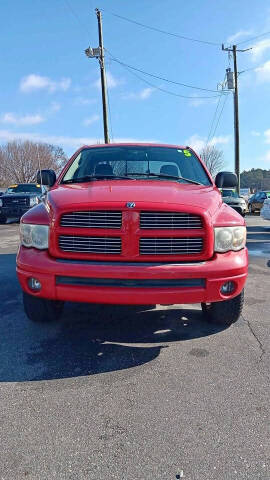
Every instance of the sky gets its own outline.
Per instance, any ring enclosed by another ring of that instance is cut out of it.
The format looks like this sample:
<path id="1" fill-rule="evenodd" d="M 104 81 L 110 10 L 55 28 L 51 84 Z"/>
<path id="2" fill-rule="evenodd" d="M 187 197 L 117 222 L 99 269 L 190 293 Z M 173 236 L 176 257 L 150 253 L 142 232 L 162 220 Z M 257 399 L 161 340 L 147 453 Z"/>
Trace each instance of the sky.
<path id="1" fill-rule="evenodd" d="M 233 62 L 221 48 L 223 42 L 226 47 L 238 42 L 240 49 L 253 48 L 238 55 L 239 86 L 240 144 L 241 170 L 260 167 L 270 169 L 270 118 L 269 114 L 270 80 L 270 34 L 254 38 L 270 30 L 270 6 L 268 0 L 193 0 L 189 2 L 152 0 L 116 1 L 92 0 L 14 0 L 0 3 L 1 27 L 0 53 L 2 66 L 0 80 L 0 144 L 16 139 L 40 141 L 60 145 L 69 157 L 80 145 L 103 142 L 103 131 L 100 77 L 98 59 L 88 59 L 83 51 L 89 46 L 98 47 L 96 7 L 102 10 L 107 80 L 108 86 L 110 136 L 113 142 L 124 141 L 150 142 L 189 145 L 198 151 L 208 142 L 223 151 L 226 169 L 234 169 L 233 92 L 221 94 L 226 68 L 233 67 Z M 123 20 L 116 15 L 177 35 L 169 35 Z M 162 78 L 154 78 L 120 64 L 114 59 Z M 189 88 L 166 81 L 168 80 L 204 89 Z M 208 42 L 204 43 L 185 39 L 180 36 Z"/>

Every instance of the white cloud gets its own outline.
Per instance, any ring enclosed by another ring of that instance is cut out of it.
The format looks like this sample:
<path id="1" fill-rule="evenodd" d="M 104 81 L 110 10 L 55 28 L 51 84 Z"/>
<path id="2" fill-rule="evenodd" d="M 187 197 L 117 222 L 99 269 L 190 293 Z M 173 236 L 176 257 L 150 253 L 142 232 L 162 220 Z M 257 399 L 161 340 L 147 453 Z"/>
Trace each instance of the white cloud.
<path id="1" fill-rule="evenodd" d="M 42 90 L 46 90 L 51 93 L 57 91 L 55 90 L 60 90 L 64 91 L 68 90 L 71 84 L 71 78 L 63 78 L 58 81 L 53 81 L 48 77 L 42 76 L 35 74 L 31 74 L 21 79 L 20 85 L 20 90 L 25 93 L 28 93 L 33 91 Z"/>
<path id="2" fill-rule="evenodd" d="M 268 151 L 267 151 L 263 157 L 262 156 L 261 160 L 267 163 L 270 163 L 270 150 Z"/>
<path id="3" fill-rule="evenodd" d="M 186 140 L 185 144 L 192 147 L 196 152 L 200 152 L 206 145 L 207 139 L 206 137 L 201 137 L 200 135 L 194 134 L 194 135 L 190 137 Z M 216 136 L 218 137 L 213 137 L 213 138 L 209 143 L 209 145 L 221 145 L 228 144 L 230 140 L 230 136 Z"/>
<path id="4" fill-rule="evenodd" d="M 82 124 L 85 126 L 89 126 L 96 122 L 100 119 L 100 115 L 95 114 L 90 117 L 84 119 Z"/>
<path id="5" fill-rule="evenodd" d="M 252 35 L 253 33 L 253 31 L 251 30 L 241 30 L 237 32 L 229 37 L 228 36 L 227 43 L 232 44 L 241 38 Z"/>
<path id="6" fill-rule="evenodd" d="M 189 103 L 190 106 L 195 107 L 195 108 L 200 106 L 204 104 L 205 102 L 205 100 L 201 99 L 193 99 L 195 100 L 191 100 Z"/>
<path id="7" fill-rule="evenodd" d="M 213 138 L 209 143 L 210 145 L 227 144 L 229 143 L 231 139 L 230 135 L 226 135 L 228 136 L 221 136 L 213 137 Z"/>
<path id="8" fill-rule="evenodd" d="M 257 137 L 261 136 L 261 133 L 257 131 L 253 131 L 255 130 L 251 131 L 251 135 L 255 137 Z"/>
<path id="9" fill-rule="evenodd" d="M 266 83 L 270 82 L 270 60 L 266 62 L 261 66 L 255 69 L 255 71 L 257 76 L 257 82 L 260 83 Z"/>
<path id="10" fill-rule="evenodd" d="M 266 143 L 268 143 L 266 144 L 270 143 L 270 129 L 268 129 L 264 132 L 265 142 Z"/>
<path id="11" fill-rule="evenodd" d="M 122 84 L 123 82 L 120 80 L 115 78 L 110 72 L 106 72 L 107 87 L 110 88 L 115 88 Z M 101 81 L 99 77 L 93 84 L 93 86 L 100 89 L 101 87 Z"/>
<path id="12" fill-rule="evenodd" d="M 74 99 L 73 104 L 77 106 L 84 106 L 92 104 L 97 103 L 97 99 L 95 98 L 90 99 L 88 98 L 79 96 Z"/>
<path id="13" fill-rule="evenodd" d="M 106 77 L 107 83 L 107 87 L 110 88 L 114 88 L 120 85 L 121 83 L 121 81 L 117 79 L 109 72 L 107 72 Z"/>
<path id="14" fill-rule="evenodd" d="M 88 145 L 100 143 L 104 143 L 103 138 L 83 137 L 74 137 L 58 136 L 29 132 L 13 132 L 6 130 L 0 130 L 0 142 L 5 142 L 15 140 L 27 140 L 38 141 L 62 146 L 64 148 L 71 149 L 73 150 L 78 148 L 83 145 Z M 158 141 L 154 139 L 143 139 L 130 138 L 115 138 L 113 143 L 158 143 Z"/>
<path id="15" fill-rule="evenodd" d="M 156 88 L 147 87 L 140 91 L 135 93 L 134 92 L 125 94 L 121 97 L 126 100 L 132 99 L 135 100 L 143 100 L 147 99 L 151 96 L 155 89 Z"/>
<path id="16" fill-rule="evenodd" d="M 149 98 L 155 89 L 150 87 L 148 87 L 144 89 L 140 92 L 140 97 L 141 99 L 145 99 Z"/>
<path id="17" fill-rule="evenodd" d="M 253 61 L 257 62 L 257 61 L 261 60 L 261 59 L 266 51 L 270 49 L 270 40 L 269 38 L 260 41 L 252 47 L 251 53 L 251 57 Z"/>
<path id="18" fill-rule="evenodd" d="M 203 105 L 207 105 L 216 104 L 218 103 L 218 99 L 216 98 L 205 98 L 207 99 L 200 98 L 196 98 L 195 94 L 194 97 L 194 98 L 189 101 L 188 106 L 196 108 Z"/>
<path id="19" fill-rule="evenodd" d="M 14 125 L 17 126 L 34 125 L 39 124 L 45 121 L 44 117 L 38 114 L 32 115 L 21 115 L 15 114 L 11 112 L 8 112 L 3 114 L 0 118 L 0 122 L 6 124 Z"/>
<path id="20" fill-rule="evenodd" d="M 57 102 L 51 102 L 49 109 L 50 113 L 57 112 L 61 109 L 61 105 Z"/>

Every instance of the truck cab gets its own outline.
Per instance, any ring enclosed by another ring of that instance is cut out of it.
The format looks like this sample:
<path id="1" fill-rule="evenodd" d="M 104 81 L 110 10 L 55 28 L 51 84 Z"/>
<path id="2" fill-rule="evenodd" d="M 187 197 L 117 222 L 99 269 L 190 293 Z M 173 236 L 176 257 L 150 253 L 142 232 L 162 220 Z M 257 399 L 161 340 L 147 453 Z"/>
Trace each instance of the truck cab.
<path id="1" fill-rule="evenodd" d="M 23 292 L 24 307 L 27 315 L 32 321 L 47 321 L 59 318 L 65 301 L 116 304 L 177 304 L 200 303 L 206 320 L 229 325 L 239 318 L 243 304 L 248 265 L 245 221 L 239 214 L 223 203 L 219 189 L 236 187 L 237 177 L 228 171 L 219 173 L 214 182 L 202 161 L 190 147 L 184 146 L 148 144 L 108 144 L 82 147 L 74 154 L 57 179 L 53 170 L 42 170 L 37 180 L 50 188 L 44 201 L 30 210 L 22 217 L 20 226 L 21 242 L 17 258 L 17 273 Z"/>

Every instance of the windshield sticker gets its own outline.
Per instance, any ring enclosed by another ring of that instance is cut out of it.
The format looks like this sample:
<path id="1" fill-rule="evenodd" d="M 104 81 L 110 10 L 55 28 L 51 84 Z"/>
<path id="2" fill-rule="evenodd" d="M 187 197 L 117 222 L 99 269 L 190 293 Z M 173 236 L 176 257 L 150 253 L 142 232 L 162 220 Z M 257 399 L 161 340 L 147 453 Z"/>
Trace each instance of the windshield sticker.
<path id="1" fill-rule="evenodd" d="M 191 157 L 192 156 L 190 152 L 188 152 L 190 151 L 186 149 L 183 151 L 185 156 L 187 157 Z"/>

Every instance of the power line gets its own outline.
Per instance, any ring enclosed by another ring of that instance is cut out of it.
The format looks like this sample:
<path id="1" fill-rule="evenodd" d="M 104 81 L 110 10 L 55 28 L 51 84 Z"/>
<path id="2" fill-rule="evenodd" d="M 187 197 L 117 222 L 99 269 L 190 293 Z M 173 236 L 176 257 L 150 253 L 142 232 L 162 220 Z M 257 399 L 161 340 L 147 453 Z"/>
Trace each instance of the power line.
<path id="1" fill-rule="evenodd" d="M 125 63 L 121 61 L 115 57 L 106 49 L 106 50 L 109 54 L 112 60 L 121 65 L 128 68 L 136 71 L 145 75 L 173 84 L 178 85 L 197 90 L 215 93 L 218 92 L 215 90 L 198 87 L 192 85 L 186 84 L 168 79 L 154 74 L 152 74 L 143 70 L 130 65 Z"/>
<path id="2" fill-rule="evenodd" d="M 206 146 L 207 148 L 211 135 L 212 131 L 216 117 L 220 103 L 221 99 L 221 96 L 220 96 L 218 101 L 216 107 L 213 118 L 211 124 L 209 132 L 207 139 Z"/>
<path id="3" fill-rule="evenodd" d="M 119 18 L 123 20 L 137 25 L 141 27 L 155 31 L 159 33 L 160 33 L 174 37 L 175 37 L 189 41 L 205 44 L 213 46 L 220 46 L 220 43 L 216 43 L 211 41 L 207 41 L 194 38 L 185 36 L 180 34 L 169 32 L 165 30 L 161 29 L 148 25 L 142 23 L 123 16 L 114 13 L 106 10 L 107 9 L 103 9 L 104 12 L 108 13 L 113 16 Z"/>
<path id="4" fill-rule="evenodd" d="M 108 86 L 107 77 L 106 73 L 105 71 L 106 79 L 106 88 L 107 92 L 108 106 L 109 116 L 110 124 L 111 138 L 112 142 L 114 139 L 112 123 L 111 109 L 110 104 L 110 98 Z"/>
<path id="5" fill-rule="evenodd" d="M 209 132 L 207 139 L 206 146 L 208 145 L 211 135 L 214 124 L 219 107 L 221 99 L 221 94 L 217 103 L 216 108 L 214 112 L 214 115 L 211 124 Z M 226 74 L 225 73 L 224 79 L 222 83 L 222 86 L 224 83 L 226 78 Z"/>
<path id="6" fill-rule="evenodd" d="M 207 99 L 220 97 L 220 96 L 224 94 L 221 94 L 209 96 L 187 96 L 179 94 L 176 93 L 163 88 L 155 85 L 144 78 L 140 76 L 132 70 L 131 71 L 128 67 L 124 66 L 124 68 L 137 78 L 153 88 L 167 94 L 178 97 L 188 99 Z"/>
<path id="7" fill-rule="evenodd" d="M 106 49 L 105 50 L 110 54 L 111 60 L 116 62 L 125 67 L 139 72 L 151 77 L 164 81 L 168 83 L 179 85 L 188 88 L 204 91 L 216 93 L 216 90 L 207 89 L 186 84 L 174 81 L 149 73 L 120 61 L 120 60 L 115 57 Z M 200 98 L 212 98 L 219 97 L 220 94 L 215 96 L 209 97 L 193 97 L 195 96 L 190 97 L 174 93 L 160 88 L 153 85 L 148 82 L 148 84 L 152 86 L 157 89 L 169 94 L 177 96 L 184 98 L 189 98 L 193 99 Z M 63 0 L 66 5 L 71 12 L 74 17 L 83 27 L 87 31 L 88 29 L 85 24 L 83 24 L 81 20 L 69 3 L 68 0 Z M 125 19 L 127 18 L 108 12 L 115 16 L 117 16 L 121 18 Z M 147 83 L 145 80 L 138 76 L 137 78 Z M 126 19 L 129 21 L 133 22 L 132 20 Z M 194 41 L 200 41 L 195 39 L 194 39 Z"/>
<path id="8" fill-rule="evenodd" d="M 266 32 L 265 32 L 256 36 L 250 38 L 241 42 L 237 43 L 237 45 L 242 45 L 240 44 L 248 43 L 256 39 L 270 34 L 270 31 Z"/>
<path id="9" fill-rule="evenodd" d="M 254 67 L 243 70 L 239 72 L 239 75 L 243 73 L 246 73 L 247 72 L 256 70 L 261 68 L 268 62 L 263 63 L 265 64 L 261 64 Z"/>
<path id="10" fill-rule="evenodd" d="M 83 28 L 88 35 L 89 33 L 89 28 L 82 22 L 80 18 L 77 14 L 73 8 L 70 4 L 68 0 L 63 0 L 63 1 L 68 9 L 69 9 L 73 16 L 77 21 Z M 88 38 L 89 40 L 89 37 Z"/>
<path id="11" fill-rule="evenodd" d="M 216 131 L 219 125 L 222 114 L 224 110 L 225 105 L 228 97 L 228 95 L 226 95 L 224 99 L 223 105 L 218 118 L 215 128 L 211 137 L 211 141 L 210 139 L 211 142 L 214 137 L 216 132 Z"/>

